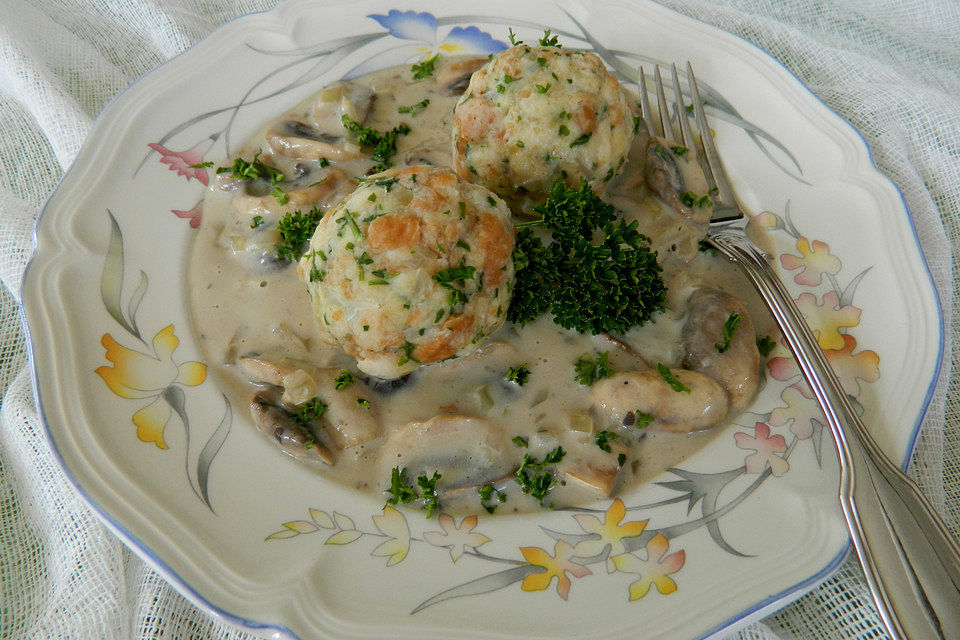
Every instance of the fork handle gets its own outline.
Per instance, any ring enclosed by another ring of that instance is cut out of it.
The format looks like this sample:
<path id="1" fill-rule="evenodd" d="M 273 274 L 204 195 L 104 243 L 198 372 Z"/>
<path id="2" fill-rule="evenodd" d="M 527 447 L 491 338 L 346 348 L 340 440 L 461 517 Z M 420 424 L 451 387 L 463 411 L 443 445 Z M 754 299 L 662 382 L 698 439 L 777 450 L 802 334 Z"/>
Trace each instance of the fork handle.
<path id="1" fill-rule="evenodd" d="M 867 582 L 883 621 L 893 638 L 907 640 L 960 639 L 960 549 L 950 535 L 944 523 L 918 488 L 880 449 L 859 418 L 812 332 L 781 281 L 760 250 L 737 228 L 711 232 L 710 243 L 745 272 L 771 311 L 787 345 L 818 402 L 834 436 L 840 460 L 840 502 L 854 548 L 864 569 Z"/>

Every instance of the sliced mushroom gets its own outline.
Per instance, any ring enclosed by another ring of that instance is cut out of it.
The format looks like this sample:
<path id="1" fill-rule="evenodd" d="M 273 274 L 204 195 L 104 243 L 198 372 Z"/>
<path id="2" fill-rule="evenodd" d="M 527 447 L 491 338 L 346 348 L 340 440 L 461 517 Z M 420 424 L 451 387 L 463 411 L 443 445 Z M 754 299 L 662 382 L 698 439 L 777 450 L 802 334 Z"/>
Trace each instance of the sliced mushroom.
<path id="1" fill-rule="evenodd" d="M 706 223 L 712 215 L 712 207 L 709 203 L 708 192 L 709 188 L 701 170 L 689 151 L 676 152 L 683 149 L 678 143 L 656 137 L 650 137 L 646 147 L 645 160 L 645 179 L 648 186 L 660 198 L 683 216 L 697 223 Z"/>
<path id="2" fill-rule="evenodd" d="M 449 96 L 461 95 L 466 89 L 473 74 L 489 60 L 485 57 L 458 60 L 446 65 L 436 73 L 436 79 L 439 86 L 444 93 Z"/>
<path id="3" fill-rule="evenodd" d="M 595 383 L 590 391 L 596 413 L 611 425 L 622 425 L 637 421 L 637 412 L 652 416 L 653 420 L 646 428 L 677 433 L 692 432 L 711 428 L 719 424 L 727 414 L 729 403 L 727 393 L 715 380 L 699 372 L 682 369 L 669 369 L 672 376 L 690 391 L 676 391 L 656 369 L 642 371 L 632 371 L 615 374 Z"/>
<path id="4" fill-rule="evenodd" d="M 620 370 L 627 369 L 647 369 L 651 368 L 645 359 L 627 343 L 612 336 L 606 333 L 596 335 L 594 339 L 612 347 L 611 358 L 610 362 L 614 369 Z"/>
<path id="5" fill-rule="evenodd" d="M 247 187 L 232 197 L 231 202 L 235 209 L 252 217 L 258 215 L 266 219 L 275 218 L 296 210 L 304 210 L 316 206 L 322 209 L 336 203 L 356 187 L 356 182 L 349 178 L 341 171 L 334 169 L 326 169 L 322 176 L 316 173 L 314 182 L 307 183 L 303 178 L 282 182 L 278 184 L 285 197 L 283 203 L 271 192 L 263 194 L 253 187 Z"/>
<path id="6" fill-rule="evenodd" d="M 441 491 L 490 483 L 513 472 L 519 464 L 516 448 L 498 425 L 481 418 L 459 415 L 440 415 L 425 421 L 412 421 L 403 425 L 385 437 L 380 447 L 379 463 L 381 476 L 388 477 L 393 467 L 405 468 L 409 476 L 415 478 L 421 475 L 431 476 L 435 471 L 441 474 L 436 487 Z"/>
<path id="7" fill-rule="evenodd" d="M 703 373 L 720 383 L 730 395 L 731 408 L 740 409 L 747 405 L 755 395 L 760 381 L 760 358 L 756 343 L 756 333 L 751 319 L 745 307 L 737 298 L 721 290 L 703 288 L 693 292 L 687 303 L 688 316 L 682 331 L 685 367 Z M 739 323 L 730 337 L 728 346 L 723 344 L 724 326 L 734 313 L 739 315 Z M 721 352 L 723 346 L 728 347 Z"/>
<path id="8" fill-rule="evenodd" d="M 404 159 L 405 164 L 409 166 L 423 165 L 438 166 L 451 166 L 453 162 L 452 157 L 448 150 L 431 146 L 424 146 L 410 150 L 405 154 Z"/>
<path id="9" fill-rule="evenodd" d="M 266 138 L 272 152 L 286 157 L 303 158 L 317 160 L 324 158 L 334 161 L 352 160 L 362 156 L 362 148 L 346 139 L 346 132 L 341 125 L 336 133 L 330 133 L 295 120 L 284 120 L 273 125 L 266 131 Z"/>
<path id="10" fill-rule="evenodd" d="M 289 410 L 282 405 L 277 394 L 269 391 L 261 391 L 254 394 L 250 404 L 251 415 L 258 429 L 263 433 L 275 439 L 285 453 L 299 459 L 320 461 L 332 466 L 335 462 L 335 454 L 321 442 L 320 438 L 311 425 L 306 425 L 296 422 Z"/>
<path id="11" fill-rule="evenodd" d="M 253 382 L 283 388 L 282 404 L 286 406 L 296 406 L 319 396 L 327 407 L 320 419 L 325 431 L 326 438 L 334 449 L 339 450 L 360 445 L 379 437 L 381 432 L 378 410 L 371 400 L 373 395 L 365 383 L 355 377 L 354 382 L 339 390 L 335 389 L 335 381 L 344 369 L 336 368 L 320 369 L 306 365 L 300 367 L 288 360 L 273 361 L 261 358 L 244 357 L 238 360 L 239 369 Z"/>
<path id="12" fill-rule="evenodd" d="M 620 471 L 622 467 L 619 461 L 619 456 L 624 455 L 624 461 L 629 453 L 629 447 L 615 440 L 608 442 L 611 451 L 606 452 L 594 447 L 597 450 L 589 455 L 580 455 L 574 456 L 569 453 L 559 465 L 557 471 L 565 478 L 602 496 L 608 496 L 612 495 Z"/>

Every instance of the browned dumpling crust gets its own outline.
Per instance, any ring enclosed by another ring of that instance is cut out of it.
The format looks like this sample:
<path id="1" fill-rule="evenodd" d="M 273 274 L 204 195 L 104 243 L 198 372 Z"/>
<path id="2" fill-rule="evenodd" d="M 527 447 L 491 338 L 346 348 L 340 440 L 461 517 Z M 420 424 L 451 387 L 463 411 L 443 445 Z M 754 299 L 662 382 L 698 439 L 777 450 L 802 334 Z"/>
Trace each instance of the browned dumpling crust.
<path id="1" fill-rule="evenodd" d="M 599 57 L 591 53 L 563 49 L 558 47 L 519 44 L 500 53 L 473 75 L 466 91 L 455 107 L 453 134 L 455 166 L 459 176 L 479 183 L 512 202 L 522 204 L 539 200 L 555 179 L 562 179 L 574 187 L 584 178 L 598 194 L 623 169 L 634 134 L 633 117 L 619 81 L 608 71 Z"/>
<path id="2" fill-rule="evenodd" d="M 408 373 L 419 366 L 473 353 L 484 338 L 503 324 L 510 301 L 514 277 L 512 258 L 515 232 L 509 209 L 504 201 L 484 188 L 461 180 L 450 168 L 418 166 L 373 175 L 322 219 L 299 266 L 299 275 L 307 284 L 323 338 L 357 358 L 360 370 L 385 379 Z"/>

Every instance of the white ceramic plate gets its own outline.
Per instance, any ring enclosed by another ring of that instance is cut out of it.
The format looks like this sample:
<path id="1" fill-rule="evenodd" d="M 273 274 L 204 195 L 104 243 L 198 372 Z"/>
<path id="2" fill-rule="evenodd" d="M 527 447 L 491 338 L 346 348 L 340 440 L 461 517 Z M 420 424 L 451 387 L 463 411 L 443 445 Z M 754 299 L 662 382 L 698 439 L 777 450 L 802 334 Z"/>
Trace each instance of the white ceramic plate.
<path id="1" fill-rule="evenodd" d="M 202 363 L 187 303 L 185 264 L 209 171 L 188 165 L 226 157 L 266 119 L 340 77 L 422 58 L 432 52 L 488 52 L 504 47 L 508 27 L 530 42 L 550 27 L 567 47 L 595 49 L 625 77 L 634 77 L 637 63 L 691 61 L 709 91 L 708 112 L 716 124 L 717 142 L 742 195 L 775 241 L 785 278 L 880 443 L 897 460 L 906 461 L 939 368 L 943 335 L 936 297 L 900 194 L 872 165 L 863 140 L 775 61 L 746 42 L 651 3 L 413 1 L 409 5 L 293 0 L 271 12 L 234 21 L 131 87 L 105 109 L 77 160 L 44 210 L 37 229 L 37 251 L 25 278 L 23 294 L 40 408 L 65 471 L 113 530 L 197 604 L 252 628 L 306 638 L 701 638 L 761 615 L 813 586 L 837 567 L 848 547 L 835 497 L 838 475 L 832 444 L 811 402 L 802 396 L 793 362 L 777 351 L 767 364 L 768 384 L 753 408 L 702 452 L 643 488 L 579 511 L 431 520 L 331 484 L 285 457 L 252 429 L 247 416 L 234 413 Z"/>

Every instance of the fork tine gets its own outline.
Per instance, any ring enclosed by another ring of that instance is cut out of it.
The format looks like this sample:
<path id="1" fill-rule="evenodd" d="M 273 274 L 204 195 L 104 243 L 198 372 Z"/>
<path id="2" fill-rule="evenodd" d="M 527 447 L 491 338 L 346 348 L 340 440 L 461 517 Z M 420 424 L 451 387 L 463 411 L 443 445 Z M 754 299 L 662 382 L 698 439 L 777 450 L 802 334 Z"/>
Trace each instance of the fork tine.
<path id="1" fill-rule="evenodd" d="M 664 94 L 662 77 L 660 72 L 659 65 L 655 65 L 654 72 L 655 87 L 657 98 L 661 133 L 661 137 L 668 139 L 673 139 L 672 125 L 670 122 L 669 107 Z"/>
<path id="2" fill-rule="evenodd" d="M 641 101 L 642 119 L 644 123 L 648 134 L 651 136 L 657 135 L 654 129 L 652 119 L 652 110 L 650 105 L 643 67 L 640 65 L 638 75 Z"/>
<path id="3" fill-rule="evenodd" d="M 676 105 L 682 144 L 688 149 L 691 159 L 696 160 L 698 156 L 696 149 L 695 139 L 691 130 L 684 105 L 676 64 L 672 64 L 672 80 L 674 88 L 674 97 Z"/>
<path id="4" fill-rule="evenodd" d="M 692 98 L 694 111 L 700 135 L 700 140 L 704 156 L 704 164 L 707 169 L 705 173 L 710 187 L 717 190 L 715 200 L 722 203 L 731 204 L 736 202 L 719 158 L 706 118 L 692 66 L 688 60 L 687 65 L 688 80 Z"/>

